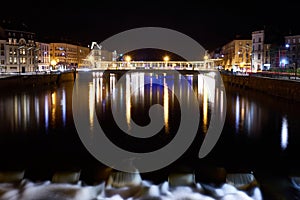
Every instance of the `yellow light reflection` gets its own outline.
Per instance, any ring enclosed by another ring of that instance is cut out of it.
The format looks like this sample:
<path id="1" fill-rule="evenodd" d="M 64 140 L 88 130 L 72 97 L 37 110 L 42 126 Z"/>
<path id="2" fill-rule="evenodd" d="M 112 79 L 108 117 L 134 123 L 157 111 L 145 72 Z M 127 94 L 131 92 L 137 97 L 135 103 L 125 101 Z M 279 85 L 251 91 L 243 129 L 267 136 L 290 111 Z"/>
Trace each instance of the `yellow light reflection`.
<path id="1" fill-rule="evenodd" d="M 56 120 L 56 92 L 53 92 L 51 95 L 51 105 L 52 103 L 51 110 L 51 121 L 53 125 L 55 124 Z"/>
<path id="2" fill-rule="evenodd" d="M 96 102 L 99 103 L 100 101 L 100 91 L 101 93 L 100 87 L 99 78 L 93 78 L 93 80 L 96 90 L 95 88 L 96 96 Z"/>
<path id="3" fill-rule="evenodd" d="M 239 128 L 244 128 L 245 114 L 245 110 L 246 108 L 244 98 L 242 98 L 241 101 L 240 116 L 240 123 L 241 127 Z"/>
<path id="4" fill-rule="evenodd" d="M 93 127 L 94 125 L 94 120 L 95 104 L 95 91 L 94 84 L 90 83 L 89 86 L 89 118 L 90 126 Z"/>
<path id="5" fill-rule="evenodd" d="M 203 79 L 203 75 L 199 74 L 198 77 L 198 92 L 199 98 L 202 93 L 203 91 L 203 84 L 204 80 Z"/>
<path id="6" fill-rule="evenodd" d="M 131 86 L 130 81 L 131 83 L 130 77 L 129 75 L 126 79 L 126 90 L 125 94 L 126 96 L 125 100 L 126 104 L 125 102 L 126 110 L 126 120 L 128 127 L 129 131 L 131 128 L 131 123 L 130 125 L 131 117 Z"/>
<path id="7" fill-rule="evenodd" d="M 110 92 L 112 92 L 115 87 L 115 85 L 116 79 L 115 74 L 110 74 L 110 80 L 109 78 L 110 82 Z M 115 93 L 113 93 L 113 98 L 115 98 Z"/>
<path id="8" fill-rule="evenodd" d="M 103 91 L 101 90 L 105 89 L 103 85 L 103 78 L 100 78 L 99 83 L 100 81 L 99 92 L 99 97 L 98 97 L 102 102 L 103 96 Z"/>
<path id="9" fill-rule="evenodd" d="M 164 78 L 164 94 L 163 98 L 164 112 L 164 116 L 165 132 L 168 133 L 169 133 L 169 101 L 168 90 L 168 86 L 166 82 L 166 78 Z"/>
<path id="10" fill-rule="evenodd" d="M 207 88 L 205 87 L 203 87 L 203 126 L 205 129 L 206 130 L 207 130 L 208 116 L 208 95 Z"/>
<path id="11" fill-rule="evenodd" d="M 55 105 L 56 103 L 56 92 L 53 92 L 51 95 L 51 101 L 52 105 Z"/>
<path id="12" fill-rule="evenodd" d="M 151 75 L 150 80 L 150 97 L 149 95 L 150 99 L 150 105 L 152 105 L 152 96 L 153 82 L 153 78 Z"/>

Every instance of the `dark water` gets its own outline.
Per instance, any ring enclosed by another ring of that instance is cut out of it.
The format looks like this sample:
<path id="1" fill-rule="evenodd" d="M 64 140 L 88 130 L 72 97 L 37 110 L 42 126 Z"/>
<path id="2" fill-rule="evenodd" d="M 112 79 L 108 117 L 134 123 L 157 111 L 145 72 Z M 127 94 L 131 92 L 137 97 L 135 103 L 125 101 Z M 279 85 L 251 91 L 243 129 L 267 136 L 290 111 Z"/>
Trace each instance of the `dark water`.
<path id="1" fill-rule="evenodd" d="M 170 143 L 174 138 L 182 120 L 190 120 L 180 118 L 181 114 L 178 98 L 184 98 L 191 95 L 182 87 L 181 80 L 186 79 L 192 86 L 199 103 L 199 124 L 197 135 L 188 150 L 175 162 L 171 166 L 181 164 L 194 168 L 203 165 L 213 165 L 225 167 L 229 169 L 276 170 L 283 172 L 297 171 L 300 166 L 300 158 L 298 154 L 300 150 L 300 126 L 299 119 L 300 104 L 253 91 L 230 87 L 226 88 L 226 93 L 216 86 L 214 88 L 214 93 L 209 92 L 204 82 L 212 83 L 213 79 L 207 78 L 202 74 L 190 75 L 184 75 L 180 78 L 167 74 L 154 75 L 149 73 L 132 73 L 126 76 L 124 84 L 117 85 L 120 75 L 116 74 L 107 74 L 103 77 L 87 72 L 79 72 L 78 77 L 83 76 L 89 77 L 88 90 L 76 97 L 88 100 L 90 116 L 88 120 L 91 130 L 96 123 L 93 117 L 94 112 L 107 137 L 116 145 L 129 151 L 138 152 L 147 152 L 159 149 Z M 21 91 L 2 91 L 0 98 L 0 167 L 4 169 L 25 168 L 34 172 L 68 168 L 92 169 L 96 165 L 103 165 L 87 151 L 80 138 L 75 127 L 72 112 L 72 106 L 73 82 L 67 82 L 54 87 L 30 89 Z M 198 152 L 211 122 L 211 115 L 212 109 L 218 109 L 221 115 L 225 115 L 225 123 L 220 137 L 215 147 L 205 158 L 198 158 Z M 135 122 L 137 126 L 145 126 L 150 123 L 149 108 L 156 103 L 163 106 L 163 126 L 154 136 L 144 139 L 130 137 L 130 130 Z M 124 133 L 115 121 L 111 109 L 112 102 L 116 102 L 116 109 L 124 111 L 119 113 L 124 119 L 124 128 L 128 130 L 128 134 Z M 134 91 L 133 84 L 152 83 Z M 182 96 L 178 97 L 172 93 L 173 88 L 177 88 Z M 227 113 L 222 113 L 223 106 L 227 107 Z M 153 79 L 158 80 L 160 84 L 153 83 Z M 222 101 L 222 96 L 226 97 L 226 101 Z M 102 141 L 96 141 L 100 146 Z"/>

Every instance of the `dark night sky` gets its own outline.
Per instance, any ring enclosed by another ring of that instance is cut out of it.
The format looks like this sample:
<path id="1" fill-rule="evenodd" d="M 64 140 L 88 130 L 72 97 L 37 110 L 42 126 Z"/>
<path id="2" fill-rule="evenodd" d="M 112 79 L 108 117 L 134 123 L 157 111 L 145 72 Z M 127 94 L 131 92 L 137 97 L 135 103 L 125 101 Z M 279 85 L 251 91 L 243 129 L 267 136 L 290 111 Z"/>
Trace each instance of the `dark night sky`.
<path id="1" fill-rule="evenodd" d="M 249 39 L 251 38 L 251 32 L 266 27 L 272 29 L 274 33 L 279 33 L 285 35 L 289 33 L 296 34 L 300 34 L 300 24 L 298 14 L 298 6 L 293 5 L 286 1 L 287 6 L 280 5 L 275 3 L 260 6 L 259 1 L 241 1 L 238 8 L 235 4 L 223 3 L 222 5 L 212 1 L 204 4 L 200 1 L 193 3 L 186 1 L 179 1 L 186 4 L 179 4 L 162 1 L 139 1 L 119 3 L 118 1 L 106 1 L 105 3 L 96 0 L 89 2 L 88 0 L 79 2 L 73 1 L 56 4 L 51 1 L 51 4 L 44 1 L 32 2 L 34 1 L 24 1 L 23 5 L 19 3 L 17 7 L 14 11 L 7 9 L 0 13 L 0 18 L 21 21 L 25 23 L 42 40 L 59 38 L 78 42 L 84 44 L 89 44 L 93 41 L 100 42 L 111 36 L 120 32 L 134 28 L 150 26 L 160 27 L 172 29 L 178 31 L 191 37 L 201 44 L 205 49 L 212 50 L 225 44 L 235 38 L 236 35 L 241 35 Z"/>

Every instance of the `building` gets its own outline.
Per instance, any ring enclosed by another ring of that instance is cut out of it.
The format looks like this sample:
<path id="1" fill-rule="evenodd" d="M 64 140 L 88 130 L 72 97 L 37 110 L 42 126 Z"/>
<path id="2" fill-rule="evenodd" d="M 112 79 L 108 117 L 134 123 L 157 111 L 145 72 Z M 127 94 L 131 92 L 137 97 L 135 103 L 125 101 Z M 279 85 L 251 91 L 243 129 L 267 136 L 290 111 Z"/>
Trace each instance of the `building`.
<path id="1" fill-rule="evenodd" d="M 2 21 L 0 25 L 1 44 L 0 48 L 2 53 L 1 58 L 1 71 L 8 72 L 22 73 L 27 72 L 34 72 L 37 68 L 37 50 L 35 42 L 35 37 L 36 37 L 35 33 L 29 31 L 25 24 L 18 24 L 8 21 Z M 4 60 L 3 58 L 4 55 Z"/>
<path id="2" fill-rule="evenodd" d="M 222 65 L 223 65 L 225 70 L 229 70 L 234 72 L 237 71 L 241 71 L 245 72 L 249 70 L 250 70 L 251 62 L 252 42 L 251 40 L 247 39 L 236 39 L 226 44 L 222 47 L 221 54 L 223 61 Z"/>
<path id="3" fill-rule="evenodd" d="M 52 68 L 59 69 L 64 69 L 62 70 L 76 68 L 85 66 L 87 65 L 86 60 L 87 56 L 89 55 L 90 51 L 88 47 L 84 47 L 72 44 L 64 43 L 50 43 L 50 49 L 51 53 L 50 54 L 51 60 L 51 64 Z"/>
<path id="4" fill-rule="evenodd" d="M 87 47 L 78 46 L 77 49 L 77 54 L 78 64 L 78 68 L 86 68 L 90 66 L 90 62 L 88 62 L 86 58 L 87 58 L 90 52 L 90 49 Z"/>
<path id="5" fill-rule="evenodd" d="M 270 56 L 271 44 L 267 43 L 265 32 L 264 30 L 259 30 L 257 31 L 253 31 L 252 34 L 252 71 L 254 71 L 269 70 L 271 66 L 271 58 Z"/>
<path id="6" fill-rule="evenodd" d="M 37 50 L 37 56 L 38 69 L 36 70 L 41 71 L 50 70 L 50 44 L 46 43 L 38 42 L 36 42 Z"/>
<path id="7" fill-rule="evenodd" d="M 91 49 L 90 53 L 87 58 L 87 62 L 91 63 L 90 64 L 90 67 L 95 68 L 105 68 L 110 67 L 110 66 L 112 63 L 112 61 L 117 61 L 117 56 L 118 56 L 116 51 L 109 51 L 105 49 L 103 49 L 101 45 L 96 43 L 97 42 L 92 42 L 90 49 Z"/>
<path id="8" fill-rule="evenodd" d="M 6 49 L 5 48 L 6 40 L 0 39 L 0 73 L 2 72 L 6 72 L 7 68 L 6 70 L 5 59 L 5 53 Z"/>
<path id="9" fill-rule="evenodd" d="M 285 47 L 287 51 L 286 53 L 287 59 L 286 67 L 293 69 L 297 69 L 300 65 L 300 35 L 292 35 L 290 36 L 285 36 Z"/>

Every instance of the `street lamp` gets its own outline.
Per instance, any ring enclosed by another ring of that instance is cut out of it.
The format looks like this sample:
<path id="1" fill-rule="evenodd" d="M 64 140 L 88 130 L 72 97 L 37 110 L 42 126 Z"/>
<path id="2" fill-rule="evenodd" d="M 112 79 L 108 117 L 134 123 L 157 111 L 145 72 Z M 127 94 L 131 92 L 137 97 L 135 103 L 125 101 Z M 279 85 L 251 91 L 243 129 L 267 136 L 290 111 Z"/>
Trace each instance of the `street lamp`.
<path id="1" fill-rule="evenodd" d="M 167 67 L 168 63 L 168 62 L 170 59 L 170 57 L 168 56 L 164 56 L 163 60 L 165 61 L 165 67 Z"/>
<path id="2" fill-rule="evenodd" d="M 131 56 L 128 55 L 125 57 L 125 61 L 129 63 L 131 60 Z"/>
<path id="3" fill-rule="evenodd" d="M 127 55 L 126 57 L 125 55 L 125 61 L 127 62 L 127 66 L 130 67 L 131 56 Z"/>
<path id="4" fill-rule="evenodd" d="M 55 68 L 53 67 L 57 64 L 56 60 L 51 60 L 51 62 L 50 63 L 53 68 Z"/>

